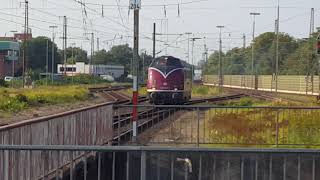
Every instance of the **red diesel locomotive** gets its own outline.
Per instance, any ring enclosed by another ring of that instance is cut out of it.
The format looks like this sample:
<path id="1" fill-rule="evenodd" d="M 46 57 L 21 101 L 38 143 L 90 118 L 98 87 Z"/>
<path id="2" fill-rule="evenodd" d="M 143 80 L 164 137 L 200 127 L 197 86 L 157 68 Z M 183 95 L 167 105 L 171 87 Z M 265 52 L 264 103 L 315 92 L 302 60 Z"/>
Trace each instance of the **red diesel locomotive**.
<path id="1" fill-rule="evenodd" d="M 151 103 L 158 104 L 183 104 L 191 99 L 191 93 L 192 83 L 191 79 L 192 77 L 190 65 L 179 59 L 171 56 L 163 56 L 153 60 L 148 70 L 148 75 L 147 90 L 149 98 Z"/>

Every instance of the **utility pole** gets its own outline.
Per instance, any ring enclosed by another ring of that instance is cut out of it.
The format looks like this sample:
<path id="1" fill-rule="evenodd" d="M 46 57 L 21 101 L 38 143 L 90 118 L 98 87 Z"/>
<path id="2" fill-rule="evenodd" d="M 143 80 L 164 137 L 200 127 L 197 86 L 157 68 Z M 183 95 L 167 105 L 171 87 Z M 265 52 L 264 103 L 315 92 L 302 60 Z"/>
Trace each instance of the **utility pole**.
<path id="1" fill-rule="evenodd" d="M 222 28 L 224 28 L 224 26 L 217 26 L 218 29 L 219 27 L 219 89 L 220 93 L 222 93 L 223 83 L 223 79 L 222 64 L 222 60 L 221 56 L 222 50 Z"/>
<path id="2" fill-rule="evenodd" d="M 67 20 L 66 16 L 63 16 L 63 42 L 64 56 L 63 54 L 64 58 L 64 75 L 66 75 L 66 70 L 67 58 L 66 54 L 67 44 Z"/>
<path id="3" fill-rule="evenodd" d="M 247 48 L 246 47 L 246 36 L 247 35 L 243 34 L 243 49 Z"/>
<path id="4" fill-rule="evenodd" d="M 169 46 L 168 47 L 169 42 L 169 38 L 168 35 L 169 31 L 169 27 L 167 26 L 169 26 L 168 22 L 168 18 L 165 18 L 166 28 L 166 44 L 165 42 L 166 45 L 165 50 L 165 54 L 168 55 L 168 48 Z"/>
<path id="5" fill-rule="evenodd" d="M 188 63 L 190 64 L 190 35 L 193 33 L 189 32 L 184 33 L 188 35 L 188 46 L 187 50 L 188 48 L 187 52 L 188 51 L 187 55 L 188 59 Z"/>
<path id="6" fill-rule="evenodd" d="M 156 43 L 156 23 L 153 23 L 153 59 L 155 59 L 155 55 Z"/>
<path id="7" fill-rule="evenodd" d="M 51 72 L 51 82 L 53 85 L 54 77 L 54 65 L 55 59 L 54 61 L 55 55 L 55 50 L 54 52 L 55 48 L 55 45 L 54 47 L 55 43 L 55 34 L 54 29 L 58 27 L 56 26 L 50 26 L 48 27 L 52 29 L 52 58 L 51 62 L 52 60 L 51 69 L 52 67 Z"/>
<path id="8" fill-rule="evenodd" d="M 74 70 L 74 64 L 76 64 L 76 60 L 74 56 L 74 49 L 75 43 L 71 43 L 72 53 L 72 61 L 73 59 L 72 66 L 72 84 L 74 84 L 74 72 L 73 74 Z"/>
<path id="9" fill-rule="evenodd" d="M 311 8 L 311 12 L 310 23 L 310 33 L 309 34 L 311 38 L 312 36 L 312 35 L 314 32 L 314 27 L 315 21 L 314 23 L 315 19 L 314 8 Z"/>
<path id="10" fill-rule="evenodd" d="M 192 58 L 191 56 L 192 60 L 191 64 L 192 66 L 192 79 L 191 77 L 193 83 L 194 77 L 194 44 L 195 40 L 201 39 L 202 38 L 197 38 L 193 37 L 192 39 L 191 37 L 192 45 L 192 53 L 191 51 Z"/>
<path id="11" fill-rule="evenodd" d="M 204 60 L 205 64 L 207 61 L 208 51 L 206 41 L 206 37 L 204 37 Z"/>
<path id="12" fill-rule="evenodd" d="M 275 74 L 276 78 L 275 77 L 276 83 L 276 94 L 278 91 L 278 75 L 279 71 L 278 73 L 279 69 L 279 33 L 280 17 L 280 0 L 278 0 L 277 15 L 277 24 L 276 31 L 277 35 L 276 50 L 276 70 Z"/>
<path id="13" fill-rule="evenodd" d="M 307 93 L 311 90 L 312 94 L 313 93 L 314 87 L 314 73 L 312 61 L 314 52 L 312 52 L 308 57 L 308 65 L 306 77 L 306 93 L 309 94 Z M 312 43 L 314 43 L 313 35 L 314 31 L 314 8 L 311 8 L 310 22 L 309 37 L 308 41 Z M 311 83 L 311 87 L 310 85 Z"/>
<path id="14" fill-rule="evenodd" d="M 15 60 L 12 60 L 12 76 L 14 79 L 15 75 Z M 14 35 L 14 34 L 18 32 L 19 31 L 12 30 L 9 32 L 13 33 L 13 37 Z M 11 81 L 11 86 L 13 89 L 13 81 Z"/>
<path id="15" fill-rule="evenodd" d="M 256 16 L 260 15 L 260 13 L 259 13 L 254 12 L 249 14 L 252 16 L 253 16 L 253 32 L 252 37 L 253 35 L 252 44 L 252 70 L 251 74 L 253 78 L 254 76 L 254 81 L 252 78 L 252 88 L 256 89 L 257 91 L 258 87 L 258 79 L 256 63 L 255 61 L 254 54 L 255 37 L 255 30 Z"/>
<path id="16" fill-rule="evenodd" d="M 93 64 L 94 49 L 94 33 L 91 33 L 91 52 L 90 61 L 90 65 L 92 72 L 93 75 L 95 75 L 95 70 L 93 69 L 95 69 L 93 65 L 94 63 Z"/>
<path id="17" fill-rule="evenodd" d="M 316 51 L 316 55 L 318 58 L 318 75 L 319 83 L 318 102 L 320 99 L 320 27 L 317 27 L 318 36 L 317 37 Z"/>
<path id="18" fill-rule="evenodd" d="M 138 74 L 139 54 L 139 11 L 141 7 L 141 1 L 139 0 L 130 0 L 130 9 L 133 9 L 134 13 L 134 22 L 133 45 L 134 43 L 133 52 L 133 98 L 132 96 L 133 108 L 132 116 L 133 124 L 133 135 L 132 140 L 135 144 L 137 141 L 137 130 L 138 110 L 138 106 L 137 108 L 138 102 L 138 95 L 139 97 L 138 90 Z"/>
<path id="19" fill-rule="evenodd" d="M 91 43 L 90 41 L 91 50 L 89 64 L 89 73 L 90 75 L 94 74 L 94 70 L 92 69 L 94 69 L 93 64 L 94 48 L 94 34 L 93 32 L 91 33 L 87 33 L 85 34 L 90 34 L 91 36 Z"/>
<path id="20" fill-rule="evenodd" d="M 48 63 L 49 59 L 49 40 L 47 37 L 46 42 L 46 86 L 48 86 L 48 68 L 49 64 L 48 66 L 49 62 Z"/>
<path id="21" fill-rule="evenodd" d="M 143 54 L 142 61 L 142 67 L 143 65 L 142 70 L 142 80 L 144 83 L 145 79 L 145 62 L 146 50 Z"/>
<path id="22" fill-rule="evenodd" d="M 99 48 L 100 45 L 100 41 L 99 43 L 100 39 L 98 37 L 97 39 L 97 51 L 100 51 L 100 46 Z"/>
<path id="23" fill-rule="evenodd" d="M 22 71 L 23 77 L 23 88 L 25 85 L 26 81 L 25 77 L 26 79 L 26 73 L 28 66 L 27 54 L 28 52 L 27 53 L 28 46 L 27 37 L 29 33 L 28 34 L 29 29 L 28 25 L 29 21 L 28 23 L 29 16 L 28 18 L 29 14 L 28 9 L 28 2 L 29 1 L 25 0 L 25 16 L 24 31 L 24 35 L 23 52 L 23 73 Z"/>

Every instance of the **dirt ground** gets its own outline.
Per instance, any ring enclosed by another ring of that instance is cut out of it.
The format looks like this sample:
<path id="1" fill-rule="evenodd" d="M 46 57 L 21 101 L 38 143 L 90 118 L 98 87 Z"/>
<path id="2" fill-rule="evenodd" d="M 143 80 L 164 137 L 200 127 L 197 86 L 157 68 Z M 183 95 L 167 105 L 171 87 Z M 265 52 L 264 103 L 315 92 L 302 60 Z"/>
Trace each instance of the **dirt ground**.
<path id="1" fill-rule="evenodd" d="M 203 143 L 205 136 L 206 138 L 205 131 L 205 121 L 204 112 L 199 112 L 199 123 L 198 125 L 197 112 L 193 111 L 187 111 L 183 110 L 175 113 L 174 115 L 165 119 L 156 125 L 152 128 L 146 131 L 140 135 L 139 140 L 141 144 L 150 145 L 173 145 L 177 146 L 182 145 L 187 145 L 196 146 L 198 139 L 198 132 L 200 136 L 199 141 Z M 199 126 L 199 131 L 197 130 Z"/>
<path id="2" fill-rule="evenodd" d="M 96 94 L 94 96 L 85 101 L 75 102 L 63 104 L 51 105 L 42 105 L 44 106 L 30 108 L 18 113 L 14 114 L 2 114 L 0 117 L 0 126 L 2 126 L 6 125 L 25 120 L 28 120 L 34 118 L 42 117 L 50 115 L 52 115 L 64 112 L 95 105 L 103 103 L 110 101 L 109 100 Z"/>

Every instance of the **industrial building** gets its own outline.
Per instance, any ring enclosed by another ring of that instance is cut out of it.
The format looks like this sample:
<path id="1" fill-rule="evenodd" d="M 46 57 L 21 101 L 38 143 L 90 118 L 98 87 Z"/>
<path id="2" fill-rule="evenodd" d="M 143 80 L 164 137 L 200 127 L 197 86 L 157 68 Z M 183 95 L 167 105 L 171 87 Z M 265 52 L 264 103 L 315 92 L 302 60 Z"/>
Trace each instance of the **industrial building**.
<path id="1" fill-rule="evenodd" d="M 0 37 L 0 79 L 3 79 L 5 76 L 22 75 L 22 66 L 21 49 L 21 47 L 20 49 L 21 44 L 19 44 L 25 40 L 32 40 L 32 35 L 31 30 L 30 28 L 29 33 L 15 33 L 13 37 Z"/>
<path id="2" fill-rule="evenodd" d="M 104 75 L 109 75 L 115 78 L 117 78 L 121 77 L 124 73 L 124 66 L 106 65 L 94 65 L 86 64 L 83 62 L 78 62 L 75 64 L 58 64 L 57 66 L 58 74 L 64 74 L 64 73 L 68 76 L 72 76 L 80 74 L 85 74 Z"/>
<path id="3" fill-rule="evenodd" d="M 6 76 L 12 76 L 18 71 L 21 69 L 21 63 L 17 60 L 19 60 L 20 48 L 20 43 L 12 41 L 0 41 L 0 78 L 2 79 Z"/>

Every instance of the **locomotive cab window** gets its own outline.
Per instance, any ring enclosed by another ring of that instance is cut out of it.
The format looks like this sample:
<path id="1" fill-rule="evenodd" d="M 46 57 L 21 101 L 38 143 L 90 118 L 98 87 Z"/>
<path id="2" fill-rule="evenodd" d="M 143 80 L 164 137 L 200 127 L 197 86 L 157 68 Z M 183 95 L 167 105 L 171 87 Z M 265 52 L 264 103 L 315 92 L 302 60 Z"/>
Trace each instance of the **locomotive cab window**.
<path id="1" fill-rule="evenodd" d="M 167 57 L 159 57 L 161 58 L 154 59 L 154 60 L 151 65 L 151 67 L 172 67 L 181 68 L 182 66 L 182 65 L 179 59 Z"/>

